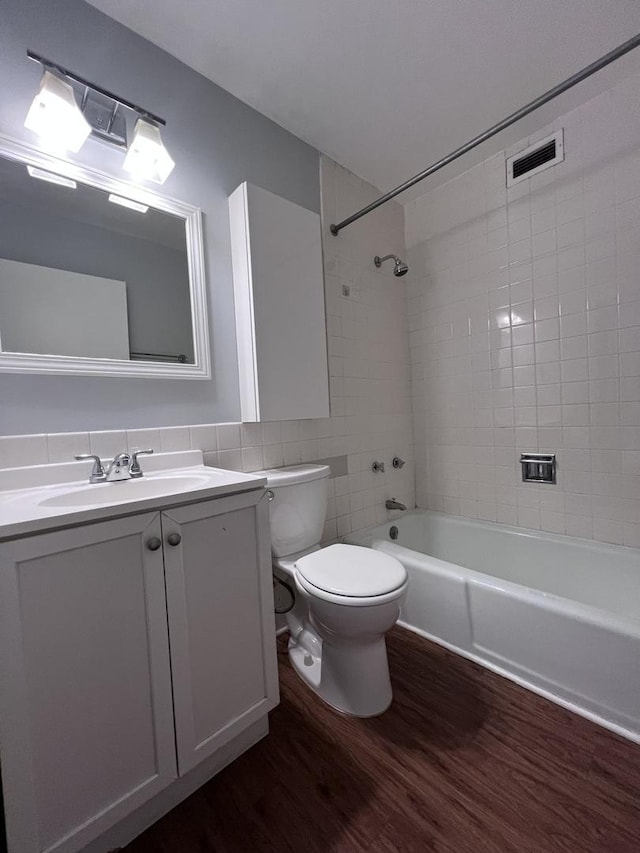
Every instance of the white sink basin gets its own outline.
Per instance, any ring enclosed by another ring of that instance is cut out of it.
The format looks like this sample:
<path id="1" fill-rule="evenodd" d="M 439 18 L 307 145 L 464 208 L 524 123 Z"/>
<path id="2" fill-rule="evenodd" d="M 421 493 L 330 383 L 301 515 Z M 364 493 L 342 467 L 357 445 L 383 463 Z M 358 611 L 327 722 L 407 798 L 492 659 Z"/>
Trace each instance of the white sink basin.
<path id="1" fill-rule="evenodd" d="M 43 507 L 80 507 L 108 505 L 173 494 L 203 487 L 212 482 L 211 474 L 181 473 L 179 474 L 157 474 L 137 479 L 90 485 L 70 484 L 67 489 L 52 496 L 44 497 L 36 502 Z"/>
<path id="2" fill-rule="evenodd" d="M 265 478 L 255 475 L 204 466 L 202 451 L 159 453 L 145 459 L 143 465 L 144 477 L 109 483 L 88 484 L 91 462 L 55 463 L 29 467 L 0 470 L 0 540 L 77 523 L 85 523 L 147 510 L 156 510 L 171 506 L 223 496 L 266 486 Z"/>

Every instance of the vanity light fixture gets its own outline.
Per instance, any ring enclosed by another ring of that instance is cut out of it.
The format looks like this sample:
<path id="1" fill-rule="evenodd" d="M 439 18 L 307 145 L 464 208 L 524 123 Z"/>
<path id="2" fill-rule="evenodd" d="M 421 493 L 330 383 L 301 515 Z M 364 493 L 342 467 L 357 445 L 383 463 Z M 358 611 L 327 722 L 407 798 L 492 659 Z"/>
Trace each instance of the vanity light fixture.
<path id="1" fill-rule="evenodd" d="M 134 113 L 137 118 L 132 141 L 128 148 L 123 167 L 137 179 L 148 179 L 163 184 L 175 165 L 160 136 L 160 127 L 166 124 L 164 119 L 106 90 L 53 62 L 29 50 L 26 56 L 42 65 L 43 74 L 39 90 L 28 113 L 25 126 L 39 135 L 44 148 L 54 153 L 69 151 L 76 153 L 90 134 L 105 142 L 127 149 L 127 126 L 126 111 Z"/>
<path id="2" fill-rule="evenodd" d="M 74 189 L 78 186 L 75 180 L 28 165 L 27 170 L 30 176 L 34 178 L 58 185 Z"/>
<path id="3" fill-rule="evenodd" d="M 162 141 L 158 126 L 143 118 L 139 118 L 135 126 L 133 139 L 124 161 L 123 168 L 137 178 L 145 178 L 160 183 L 164 183 L 176 164 L 169 154 Z"/>
<path id="4" fill-rule="evenodd" d="M 115 194 L 109 194 L 108 201 L 133 210 L 140 213 L 147 213 L 149 206 Z"/>
<path id="5" fill-rule="evenodd" d="M 25 121 L 25 127 L 38 135 L 44 148 L 55 153 L 67 151 L 77 152 L 91 133 L 91 127 L 78 106 L 72 86 L 57 77 L 45 68 L 38 92 L 33 100 Z"/>

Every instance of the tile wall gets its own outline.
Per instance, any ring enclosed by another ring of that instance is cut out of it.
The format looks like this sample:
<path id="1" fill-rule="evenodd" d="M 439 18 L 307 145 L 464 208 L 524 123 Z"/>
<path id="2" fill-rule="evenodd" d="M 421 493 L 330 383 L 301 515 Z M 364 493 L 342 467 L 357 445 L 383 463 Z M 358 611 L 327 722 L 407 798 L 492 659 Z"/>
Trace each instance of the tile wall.
<path id="1" fill-rule="evenodd" d="M 371 262 L 375 254 L 404 253 L 404 208 L 394 203 L 336 239 L 328 233 L 328 224 L 363 206 L 379 192 L 325 157 L 321 169 L 322 181 L 328 341 L 332 416 L 326 419 L 253 424 L 228 423 L 144 429 L 10 436 L 0 437 L 0 468 L 71 460 L 74 454 L 92 452 L 107 458 L 124 449 L 145 446 L 164 451 L 194 448 L 205 450 L 207 465 L 249 471 L 334 457 L 346 457 L 346 474 L 331 479 L 331 498 L 324 538 L 327 543 L 356 530 L 385 520 L 392 515 L 383 508 L 386 497 L 394 497 L 411 507 L 415 505 L 409 359 L 405 279 L 394 279 L 390 269 L 378 272 Z M 386 473 L 374 475 L 369 469 L 374 458 L 386 462 Z M 391 459 L 396 453 L 410 463 L 398 471 L 391 469 Z"/>
<path id="2" fill-rule="evenodd" d="M 445 512 L 640 547 L 640 77 L 636 76 L 560 118 L 556 123 L 405 206 L 406 231 L 411 269 L 408 285 L 418 505 Z M 565 162 L 507 190 L 505 184 L 505 158 L 561 127 L 565 130 Z M 555 451 L 558 456 L 558 486 L 522 484 L 518 462 L 520 451 Z"/>

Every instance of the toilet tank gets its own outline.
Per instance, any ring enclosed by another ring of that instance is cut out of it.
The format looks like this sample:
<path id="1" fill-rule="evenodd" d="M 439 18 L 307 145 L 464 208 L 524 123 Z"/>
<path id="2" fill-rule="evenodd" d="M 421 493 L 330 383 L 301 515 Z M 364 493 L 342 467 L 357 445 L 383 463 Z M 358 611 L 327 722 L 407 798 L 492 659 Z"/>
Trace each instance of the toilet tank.
<path id="1" fill-rule="evenodd" d="M 270 505 L 270 519 L 272 552 L 277 557 L 284 557 L 312 547 L 319 544 L 323 533 L 327 510 L 329 467 L 325 465 L 295 465 L 281 468 L 270 469 L 256 473 L 266 476 L 269 488 L 274 495 Z"/>

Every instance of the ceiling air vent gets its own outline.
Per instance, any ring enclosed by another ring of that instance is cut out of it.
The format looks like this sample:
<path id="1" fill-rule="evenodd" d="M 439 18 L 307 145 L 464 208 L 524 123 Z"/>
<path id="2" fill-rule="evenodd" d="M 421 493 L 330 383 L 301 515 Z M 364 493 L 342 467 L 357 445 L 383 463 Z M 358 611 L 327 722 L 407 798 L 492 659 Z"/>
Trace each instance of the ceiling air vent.
<path id="1" fill-rule="evenodd" d="M 563 131 L 561 130 L 507 159 L 507 186 L 509 187 L 538 173 L 564 160 Z"/>

